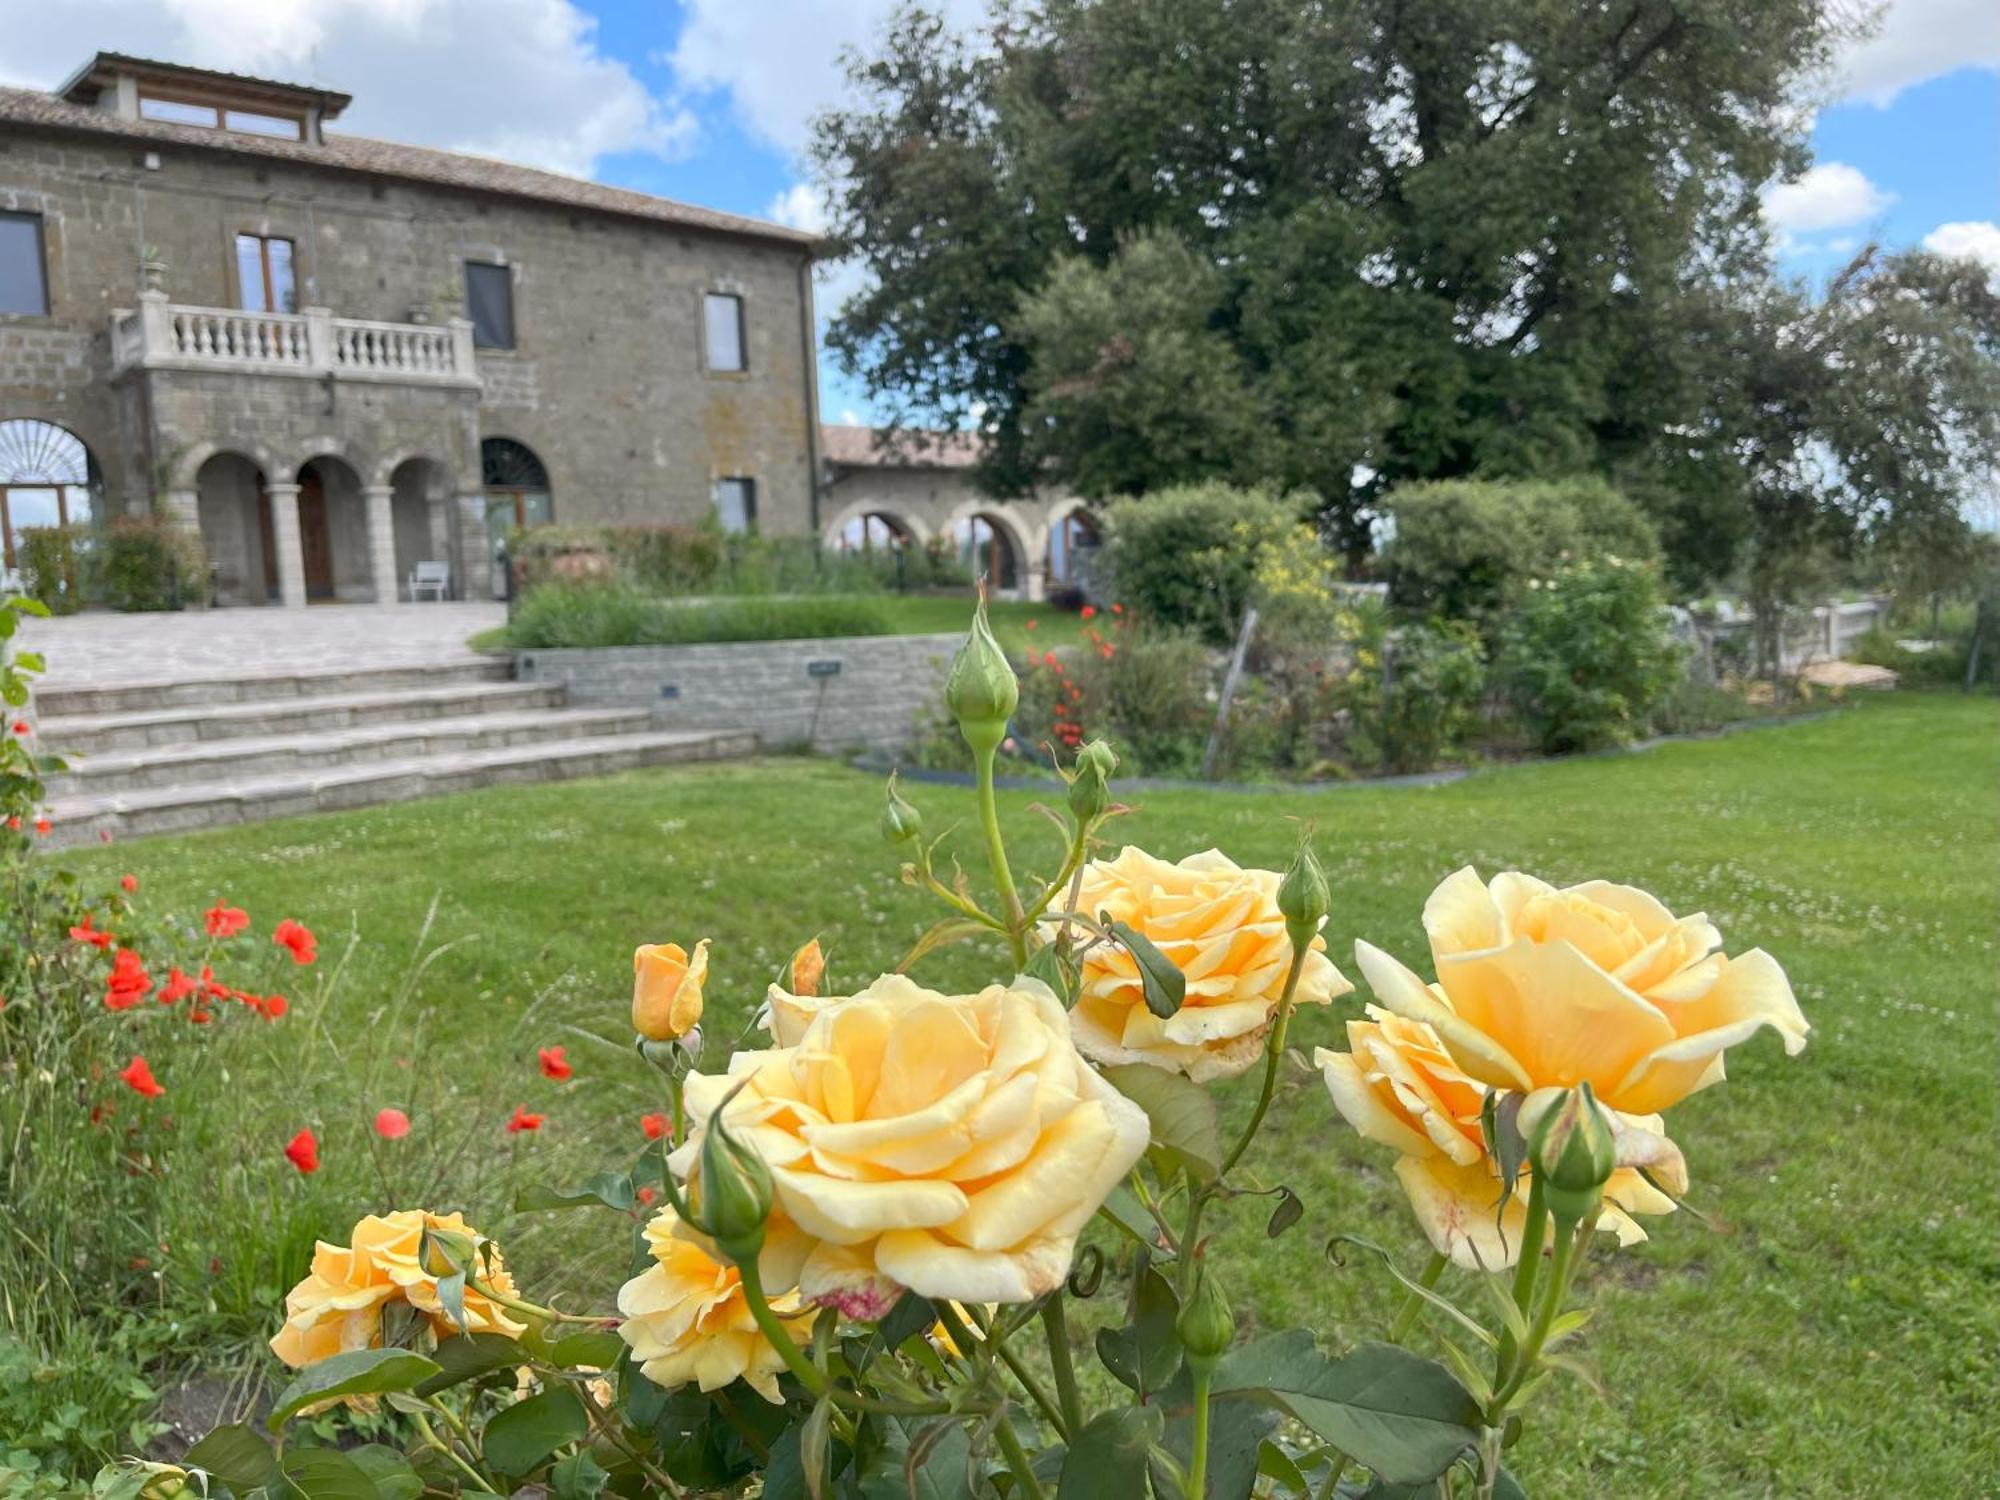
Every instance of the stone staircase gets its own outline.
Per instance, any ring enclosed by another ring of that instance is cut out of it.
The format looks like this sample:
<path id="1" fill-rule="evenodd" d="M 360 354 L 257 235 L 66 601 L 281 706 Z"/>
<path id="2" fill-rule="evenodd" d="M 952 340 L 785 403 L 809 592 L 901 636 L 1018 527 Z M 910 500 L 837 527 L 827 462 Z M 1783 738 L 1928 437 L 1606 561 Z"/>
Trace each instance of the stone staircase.
<path id="1" fill-rule="evenodd" d="M 566 706 L 560 685 L 513 682 L 507 661 L 472 658 L 435 665 L 369 667 L 46 689 L 37 698 L 39 742 L 70 761 L 71 771 L 50 780 L 49 806 L 55 846 L 195 830 L 314 812 L 335 811 L 505 783 L 566 779 L 655 765 L 753 754 L 756 735 L 745 730 L 657 730 L 645 708 Z"/>

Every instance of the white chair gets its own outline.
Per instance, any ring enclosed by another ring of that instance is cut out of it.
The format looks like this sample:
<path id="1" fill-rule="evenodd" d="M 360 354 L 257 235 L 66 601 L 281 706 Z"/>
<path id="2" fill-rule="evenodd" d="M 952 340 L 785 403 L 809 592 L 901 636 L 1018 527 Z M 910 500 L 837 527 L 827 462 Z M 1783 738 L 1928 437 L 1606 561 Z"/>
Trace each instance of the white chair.
<path id="1" fill-rule="evenodd" d="M 450 586 L 450 564 L 445 561 L 420 561 L 415 563 L 408 580 L 409 597 L 412 602 L 418 602 L 428 590 L 436 601 L 442 602 L 448 598 Z"/>

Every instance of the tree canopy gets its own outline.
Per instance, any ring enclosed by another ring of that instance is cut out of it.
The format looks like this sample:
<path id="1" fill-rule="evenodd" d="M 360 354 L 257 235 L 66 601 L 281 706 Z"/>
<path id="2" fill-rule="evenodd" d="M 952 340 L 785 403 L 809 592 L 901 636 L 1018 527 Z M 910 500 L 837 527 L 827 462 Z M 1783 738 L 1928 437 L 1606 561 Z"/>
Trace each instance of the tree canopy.
<path id="1" fill-rule="evenodd" d="M 867 284 L 832 320 L 829 345 L 899 423 L 960 425 L 976 416 L 993 437 L 983 480 L 1003 494 L 1048 474 L 1097 498 L 1216 478 L 1317 494 L 1329 537 L 1358 552 L 1383 489 L 1410 479 L 1601 474 L 1622 483 L 1655 513 L 1684 582 L 1712 575 L 1780 535 L 1867 531 L 1908 516 L 1936 520 L 2000 446 L 1993 418 L 2000 307 L 1977 269 L 1926 255 L 1864 254 L 1819 296 L 1776 277 L 1757 190 L 1806 164 L 1801 94 L 1845 34 L 1838 0 L 1336 0 L 1044 0 L 966 36 L 920 8 L 900 12 L 875 53 L 849 59 L 858 104 L 819 121 L 814 151 L 834 207 L 828 252 L 860 260 Z"/>

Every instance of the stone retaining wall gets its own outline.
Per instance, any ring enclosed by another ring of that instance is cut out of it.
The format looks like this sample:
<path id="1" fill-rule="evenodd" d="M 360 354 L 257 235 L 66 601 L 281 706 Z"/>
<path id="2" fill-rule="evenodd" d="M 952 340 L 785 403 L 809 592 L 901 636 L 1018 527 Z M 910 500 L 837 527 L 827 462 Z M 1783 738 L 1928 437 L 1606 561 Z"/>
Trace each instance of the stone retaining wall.
<path id="1" fill-rule="evenodd" d="M 646 704 L 662 728 L 749 728 L 766 749 L 808 744 L 833 753 L 860 747 L 897 748 L 909 743 L 918 711 L 936 699 L 943 671 L 961 641 L 959 634 L 937 634 L 617 648 L 528 650 L 515 653 L 519 681 L 562 684 L 570 704 Z"/>

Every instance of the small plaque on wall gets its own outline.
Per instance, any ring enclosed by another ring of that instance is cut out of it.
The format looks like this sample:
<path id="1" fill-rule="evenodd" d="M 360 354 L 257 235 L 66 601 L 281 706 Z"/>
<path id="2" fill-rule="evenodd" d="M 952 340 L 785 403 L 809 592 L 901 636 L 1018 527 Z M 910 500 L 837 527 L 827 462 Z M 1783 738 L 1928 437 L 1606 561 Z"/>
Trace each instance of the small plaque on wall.
<path id="1" fill-rule="evenodd" d="M 837 659 L 818 659 L 807 662 L 807 671 L 809 678 L 827 678 L 841 674 L 842 662 Z"/>

